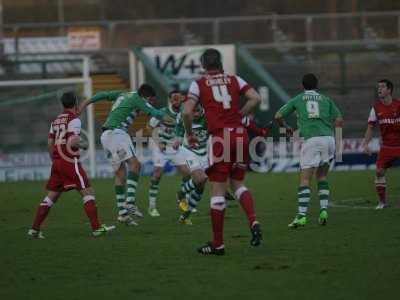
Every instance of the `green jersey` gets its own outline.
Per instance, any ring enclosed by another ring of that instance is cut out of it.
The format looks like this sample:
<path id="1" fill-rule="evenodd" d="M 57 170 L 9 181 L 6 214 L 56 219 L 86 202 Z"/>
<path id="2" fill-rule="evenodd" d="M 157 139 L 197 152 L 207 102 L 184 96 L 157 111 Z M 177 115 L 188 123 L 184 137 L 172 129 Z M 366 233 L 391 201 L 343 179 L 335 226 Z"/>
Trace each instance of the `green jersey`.
<path id="1" fill-rule="evenodd" d="M 98 93 L 91 98 L 93 103 L 103 100 L 113 101 L 112 107 L 107 119 L 103 125 L 103 128 L 112 129 L 121 129 L 127 131 L 129 127 L 133 122 L 139 112 L 141 111 L 156 118 L 161 119 L 166 113 L 156 109 L 151 105 L 143 98 L 135 92 L 108 91 L 110 92 L 102 92 Z"/>
<path id="2" fill-rule="evenodd" d="M 150 119 L 149 124 L 152 128 L 156 128 L 156 126 L 159 130 L 158 134 L 161 142 L 168 146 L 172 146 L 176 138 L 176 126 L 178 119 L 179 112 L 177 112 L 173 111 L 171 107 L 165 107 L 160 109 L 160 112 L 161 111 L 172 118 L 175 119 L 175 124 L 165 124 L 158 119 L 154 117 Z"/>
<path id="3" fill-rule="evenodd" d="M 308 90 L 294 97 L 278 111 L 283 117 L 285 117 L 296 111 L 297 119 L 297 124 L 300 131 L 300 136 L 306 139 L 318 136 L 334 136 L 333 122 L 336 118 L 341 117 L 341 113 L 333 101 L 328 97 L 319 93 L 314 90 Z"/>
<path id="4" fill-rule="evenodd" d="M 198 147 L 194 149 L 190 147 L 186 139 L 184 139 L 183 143 L 183 147 L 184 147 L 198 155 L 203 156 L 207 154 L 208 142 L 209 136 L 207 128 L 207 123 L 204 115 L 197 119 L 193 119 L 192 128 L 193 135 L 197 138 L 198 142 Z M 178 137 L 184 137 L 185 129 L 184 130 L 183 120 L 180 118 L 176 129 Z"/>

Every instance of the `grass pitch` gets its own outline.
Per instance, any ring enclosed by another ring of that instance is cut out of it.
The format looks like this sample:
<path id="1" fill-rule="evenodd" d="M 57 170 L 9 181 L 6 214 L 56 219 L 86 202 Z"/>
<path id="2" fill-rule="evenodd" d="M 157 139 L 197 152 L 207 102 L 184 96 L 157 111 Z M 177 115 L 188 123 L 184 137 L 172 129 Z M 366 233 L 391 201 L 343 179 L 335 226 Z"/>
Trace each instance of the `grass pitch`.
<path id="1" fill-rule="evenodd" d="M 47 240 L 29 240 L 26 234 L 37 206 L 44 196 L 43 182 L 0 183 L 0 299 L 70 299 L 268 299 L 394 299 L 398 297 L 397 285 L 400 278 L 400 170 L 388 172 L 389 200 L 391 207 L 383 211 L 373 210 L 376 200 L 373 182 L 374 172 L 335 172 L 330 175 L 332 205 L 328 226 L 322 227 L 317 224 L 319 206 L 314 186 L 307 227 L 291 231 L 287 226 L 296 213 L 297 174 L 249 174 L 246 185 L 254 192 L 258 216 L 263 225 L 264 241 L 260 248 L 251 248 L 249 244 L 250 236 L 245 217 L 237 202 L 229 202 L 226 214 L 225 233 L 226 253 L 225 257 L 205 257 L 197 254 L 194 249 L 211 238 L 211 228 L 208 216 L 209 199 L 207 193 L 199 205 L 199 213 L 193 215 L 193 226 L 178 225 L 178 212 L 175 200 L 175 191 L 180 179 L 176 177 L 163 178 L 160 188 L 159 209 L 162 217 L 152 218 L 146 215 L 138 227 L 119 226 L 108 236 L 96 239 L 90 236 L 89 225 L 83 210 L 80 198 L 75 192 L 66 193 L 53 208 L 43 227 Z M 96 190 L 99 213 L 102 221 L 108 224 L 115 223 L 116 210 L 111 180 L 97 180 L 92 183 Z M 138 203 L 144 213 L 147 209 L 148 178 L 141 178 L 138 197 Z"/>

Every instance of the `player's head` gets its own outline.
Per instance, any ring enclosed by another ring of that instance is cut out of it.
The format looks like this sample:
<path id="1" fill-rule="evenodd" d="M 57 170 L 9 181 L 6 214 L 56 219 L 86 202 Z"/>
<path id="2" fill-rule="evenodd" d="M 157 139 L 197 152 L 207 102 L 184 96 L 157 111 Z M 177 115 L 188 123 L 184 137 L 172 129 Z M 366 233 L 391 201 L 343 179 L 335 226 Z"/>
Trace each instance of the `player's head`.
<path id="1" fill-rule="evenodd" d="M 382 99 L 390 95 L 392 95 L 394 87 L 392 82 L 389 80 L 387 79 L 383 79 L 378 82 L 378 96 L 381 100 Z"/>
<path id="2" fill-rule="evenodd" d="M 203 68 L 207 71 L 215 70 L 222 71 L 223 67 L 222 64 L 222 57 L 220 52 L 216 49 L 212 48 L 207 48 L 201 56 L 200 59 L 201 64 Z"/>
<path id="3" fill-rule="evenodd" d="M 73 109 L 77 107 L 78 101 L 76 94 L 73 92 L 65 92 L 61 97 L 61 102 L 64 108 L 67 109 Z"/>
<path id="4" fill-rule="evenodd" d="M 176 111 L 179 111 L 182 101 L 182 95 L 180 91 L 175 89 L 169 92 L 168 97 L 169 104 L 172 109 Z"/>
<path id="5" fill-rule="evenodd" d="M 309 73 L 304 75 L 302 80 L 302 84 L 305 90 L 314 90 L 318 88 L 318 81 L 317 77 L 313 74 L 311 73 Z"/>
<path id="6" fill-rule="evenodd" d="M 204 115 L 204 110 L 201 104 L 199 103 L 197 103 L 194 109 L 193 113 L 193 117 L 194 119 L 198 119 Z"/>
<path id="7" fill-rule="evenodd" d="M 139 96 L 140 96 L 145 99 L 151 103 L 154 102 L 156 95 L 154 88 L 151 85 L 147 84 L 143 84 L 139 87 L 138 92 Z"/>

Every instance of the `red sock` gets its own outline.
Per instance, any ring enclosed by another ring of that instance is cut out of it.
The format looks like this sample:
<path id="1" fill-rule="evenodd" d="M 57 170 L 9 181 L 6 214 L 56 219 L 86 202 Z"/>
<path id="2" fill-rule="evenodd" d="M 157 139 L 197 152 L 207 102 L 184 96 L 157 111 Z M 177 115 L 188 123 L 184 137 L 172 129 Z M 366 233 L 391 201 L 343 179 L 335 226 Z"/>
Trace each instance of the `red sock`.
<path id="1" fill-rule="evenodd" d="M 256 216 L 254 206 L 254 202 L 251 194 L 250 191 L 246 190 L 240 194 L 240 196 L 239 201 L 242 208 L 246 214 L 250 227 L 256 220 Z"/>
<path id="2" fill-rule="evenodd" d="M 225 209 L 221 210 L 211 208 L 210 212 L 212 225 L 213 235 L 213 246 L 215 247 L 219 247 L 223 245 L 224 244 L 223 239 L 223 235 L 224 219 Z"/>
<path id="3" fill-rule="evenodd" d="M 50 206 L 47 205 L 42 202 L 39 206 L 36 212 L 36 214 L 32 225 L 32 229 L 37 230 L 35 231 L 40 231 L 40 227 L 43 222 L 47 216 L 50 209 Z"/>
<path id="4" fill-rule="evenodd" d="M 380 184 L 376 184 L 376 191 L 378 195 L 379 199 L 380 202 L 385 203 L 386 203 L 386 184 L 378 183 Z"/>
<path id="5" fill-rule="evenodd" d="M 94 198 L 92 197 L 90 198 L 84 198 L 84 209 L 90 221 L 90 222 L 92 229 L 92 230 L 96 230 L 100 228 L 100 224 L 98 220 L 97 210 Z"/>

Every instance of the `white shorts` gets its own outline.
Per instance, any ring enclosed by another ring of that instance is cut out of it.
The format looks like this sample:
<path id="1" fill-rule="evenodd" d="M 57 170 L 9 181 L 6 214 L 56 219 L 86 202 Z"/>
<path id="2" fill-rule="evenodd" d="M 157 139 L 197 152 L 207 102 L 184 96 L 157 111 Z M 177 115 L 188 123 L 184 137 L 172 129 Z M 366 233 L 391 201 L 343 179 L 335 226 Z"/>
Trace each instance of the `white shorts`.
<path id="1" fill-rule="evenodd" d="M 208 155 L 203 155 L 205 156 L 198 155 L 185 147 L 180 147 L 181 151 L 182 154 L 189 169 L 191 173 L 197 170 L 201 170 L 205 171 L 209 166 Z"/>
<path id="2" fill-rule="evenodd" d="M 151 141 L 150 145 L 152 152 L 152 161 L 155 167 L 164 167 L 168 161 L 170 162 L 175 166 L 185 165 L 185 161 L 181 153 L 181 149 L 175 150 L 170 146 L 166 147 L 165 151 L 161 151 L 158 145 Z"/>
<path id="3" fill-rule="evenodd" d="M 107 130 L 102 133 L 101 138 L 101 143 L 106 153 L 107 158 L 109 159 L 114 169 L 117 170 L 120 166 L 122 162 L 136 155 L 135 149 L 133 145 L 132 140 L 128 133 L 120 129 L 115 129 L 111 130 Z"/>
<path id="4" fill-rule="evenodd" d="M 333 160 L 335 152 L 335 139 L 331 136 L 321 136 L 317 137 L 313 137 L 308 139 L 302 144 L 300 156 L 300 168 L 303 169 L 318 167 L 323 165 L 328 164 Z"/>

